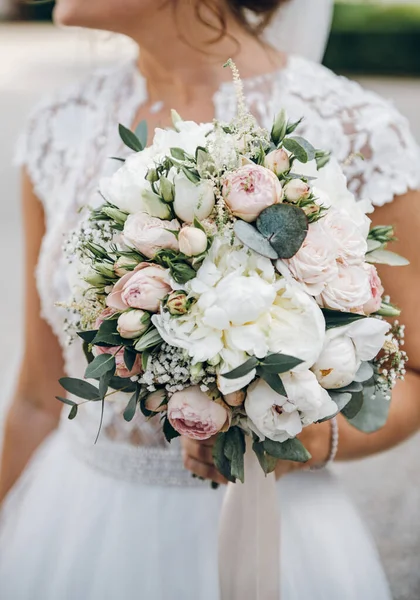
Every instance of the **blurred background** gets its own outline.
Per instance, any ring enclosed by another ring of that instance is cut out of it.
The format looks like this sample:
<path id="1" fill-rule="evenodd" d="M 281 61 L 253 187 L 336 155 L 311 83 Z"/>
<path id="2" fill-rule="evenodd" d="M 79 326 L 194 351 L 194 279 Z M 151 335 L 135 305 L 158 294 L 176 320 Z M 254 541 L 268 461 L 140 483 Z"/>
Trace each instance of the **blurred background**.
<path id="1" fill-rule="evenodd" d="M 55 29 L 50 23 L 52 4 L 36 6 L 20 5 L 14 0 L 0 0 L 0 159 L 0 255 L 8 257 L 3 264 L 7 274 L 7 283 L 0 296 L 0 329 L 2 336 L 0 347 L 0 418 L 9 400 L 21 348 L 22 300 L 22 246 L 20 217 L 18 171 L 12 167 L 14 147 L 28 111 L 36 100 L 50 91 L 82 77 L 93 68 L 133 54 L 134 48 L 128 40 L 94 32 Z M 336 1 L 333 27 L 324 63 L 336 72 L 360 81 L 364 86 L 391 100 L 410 121 L 415 135 L 420 143 L 420 0 L 367 0 L 363 1 Z M 420 600 L 420 434 L 392 452 L 370 459 L 348 465 L 337 465 L 335 469 L 342 482 L 361 510 L 377 542 L 391 582 L 396 600 Z"/>

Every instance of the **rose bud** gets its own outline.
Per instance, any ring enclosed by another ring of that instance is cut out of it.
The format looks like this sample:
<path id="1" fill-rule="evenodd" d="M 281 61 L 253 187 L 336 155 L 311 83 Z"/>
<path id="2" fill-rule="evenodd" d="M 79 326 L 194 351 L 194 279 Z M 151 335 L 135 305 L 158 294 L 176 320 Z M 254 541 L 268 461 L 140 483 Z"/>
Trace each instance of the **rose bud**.
<path id="1" fill-rule="evenodd" d="M 232 407 L 236 407 L 242 405 L 245 399 L 246 394 L 244 390 L 238 390 L 236 391 L 231 393 L 224 396 L 224 400 L 228 405 Z"/>
<path id="2" fill-rule="evenodd" d="M 190 226 L 184 226 L 181 230 L 178 237 L 179 251 L 189 257 L 201 255 L 207 248 L 208 242 L 206 233 L 198 228 Z"/>
<path id="3" fill-rule="evenodd" d="M 290 161 L 289 157 L 287 153 L 284 149 L 278 149 L 269 153 L 265 158 L 265 167 L 269 169 L 273 172 L 278 176 L 284 173 L 290 169 Z"/>
<path id="4" fill-rule="evenodd" d="M 241 167 L 235 171 L 227 174 L 223 182 L 222 194 L 226 204 L 231 211 L 233 215 L 245 221 L 250 222 L 255 221 L 261 212 L 266 208 L 282 201 L 282 187 L 276 175 L 268 169 L 258 165 L 250 164 Z"/>
<path id="5" fill-rule="evenodd" d="M 139 264 L 138 261 L 133 258 L 128 257 L 124 256 L 120 256 L 114 264 L 114 270 L 115 274 L 121 277 L 133 271 L 134 268 Z"/>
<path id="6" fill-rule="evenodd" d="M 106 300 L 107 306 L 122 311 L 128 308 L 136 308 L 153 312 L 157 312 L 159 310 L 162 300 L 170 293 L 172 289 L 169 283 L 169 274 L 167 270 L 155 264 L 143 262 L 139 264 L 132 272 L 125 275 L 116 283 Z"/>
<path id="7" fill-rule="evenodd" d="M 102 287 L 106 285 L 107 281 L 103 276 L 92 269 L 90 269 L 89 273 L 84 277 L 84 281 L 85 281 L 90 285 L 94 287 Z"/>
<path id="8" fill-rule="evenodd" d="M 383 287 L 375 266 L 371 264 L 365 263 L 364 268 L 368 274 L 370 283 L 371 291 L 372 295 L 370 300 L 364 304 L 363 308 L 364 314 L 371 314 L 378 311 L 381 307 L 382 301 L 382 297 L 384 293 L 384 289 Z"/>
<path id="9" fill-rule="evenodd" d="M 133 339 L 138 337 L 148 329 L 150 322 L 150 314 L 141 310 L 130 310 L 121 314 L 118 319 L 117 329 L 121 337 L 128 339 Z"/>
<path id="10" fill-rule="evenodd" d="M 145 408 L 150 411 L 155 413 L 167 411 L 167 401 L 166 403 L 167 394 L 165 390 L 161 389 L 153 392 L 146 398 L 145 403 Z"/>
<path id="11" fill-rule="evenodd" d="M 125 223 L 122 235 L 123 240 L 128 246 L 136 248 L 143 255 L 148 258 L 153 258 L 160 249 L 170 249 L 178 252 L 178 243 L 176 235 L 171 231 L 178 231 L 180 226 L 177 220 L 168 221 L 149 216 L 147 213 L 139 212 L 128 216 Z"/>
<path id="12" fill-rule="evenodd" d="M 191 302 L 188 298 L 186 293 L 182 291 L 176 291 L 169 294 L 165 304 L 168 311 L 171 315 L 176 316 L 184 315 L 188 312 Z"/>
<path id="13" fill-rule="evenodd" d="M 311 193 L 311 189 L 309 185 L 300 179 L 293 179 L 287 183 L 284 188 L 284 194 L 286 199 L 291 202 L 296 202 L 302 199 L 307 199 Z"/>
<path id="14" fill-rule="evenodd" d="M 203 180 L 196 184 L 192 182 L 183 174 L 178 174 L 175 178 L 174 182 L 175 188 L 175 198 L 173 206 L 176 216 L 180 218 L 183 222 L 192 223 L 195 218 L 202 220 L 208 217 L 213 210 L 215 203 L 214 188 L 212 183 L 208 180 Z"/>
<path id="15" fill-rule="evenodd" d="M 128 369 L 125 363 L 124 356 L 124 348 L 114 347 L 94 346 L 94 352 L 96 356 L 103 354 L 109 354 L 114 355 L 115 359 L 116 366 L 115 373 L 117 377 L 124 378 L 129 378 L 134 376 L 140 374 L 142 370 L 141 361 L 141 355 L 137 353 L 134 364 L 131 370 Z"/>
<path id="16" fill-rule="evenodd" d="M 212 400 L 196 385 L 175 393 L 170 399 L 168 405 L 168 418 L 173 428 L 179 433 L 192 439 L 201 440 L 207 439 L 218 433 L 225 425 L 228 419 L 228 411 L 220 404 Z"/>

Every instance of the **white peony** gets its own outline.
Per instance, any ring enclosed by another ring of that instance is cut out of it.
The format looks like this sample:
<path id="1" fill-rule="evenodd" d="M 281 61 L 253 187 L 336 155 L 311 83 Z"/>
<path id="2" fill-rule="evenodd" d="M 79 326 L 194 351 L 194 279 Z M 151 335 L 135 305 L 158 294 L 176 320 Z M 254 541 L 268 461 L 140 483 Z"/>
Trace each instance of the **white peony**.
<path id="1" fill-rule="evenodd" d="M 288 373 L 280 376 L 287 394 L 287 398 L 275 392 L 264 380 L 258 379 L 249 386 L 245 402 L 245 408 L 247 413 L 249 426 L 262 440 L 266 437 L 277 442 L 282 442 L 295 437 L 301 432 L 303 427 L 321 419 L 334 415 L 337 411 L 337 405 L 333 402 L 328 394 L 318 383 L 312 371 L 304 371 L 295 373 Z"/>
<path id="2" fill-rule="evenodd" d="M 173 206 L 176 216 L 186 223 L 192 223 L 195 217 L 199 220 L 207 219 L 213 210 L 215 204 L 214 187 L 210 180 L 203 180 L 197 184 L 191 182 L 184 174 L 180 173 L 174 178 L 175 192 L 175 198 Z"/>
<path id="3" fill-rule="evenodd" d="M 356 375 L 362 362 L 373 360 L 384 345 L 390 325 L 381 319 L 371 318 L 365 318 L 346 326 L 334 328 L 327 331 L 323 350 L 312 369 L 321 385 L 327 389 L 336 389 L 344 387 L 355 381 Z"/>
<path id="4" fill-rule="evenodd" d="M 177 121 L 177 130 L 171 129 L 164 129 L 156 128 L 152 147 L 155 154 L 159 156 L 170 155 L 170 148 L 180 148 L 193 157 L 198 146 L 206 147 L 207 139 L 207 134 L 212 131 L 214 127 L 212 123 L 205 123 L 199 124 L 192 121 L 181 121 Z"/>
<path id="5" fill-rule="evenodd" d="M 197 299 L 188 313 L 174 319 L 166 312 L 153 316 L 153 321 L 164 340 L 168 343 L 186 349 L 195 363 L 214 359 L 217 354 L 221 360 L 221 374 L 229 371 L 244 363 L 250 354 L 262 358 L 269 353 L 286 353 L 306 362 L 297 369 L 306 369 L 314 363 L 322 349 L 325 333 L 325 322 L 321 311 L 314 300 L 307 295 L 297 283 L 278 277 L 270 260 L 242 247 L 238 242 L 232 246 L 229 237 L 215 239 L 208 255 L 197 273 L 197 277 L 186 284 L 186 291 Z M 220 377 L 219 387 L 223 393 L 230 393 L 244 386 L 254 377 L 255 373 L 242 380 L 233 382 Z"/>

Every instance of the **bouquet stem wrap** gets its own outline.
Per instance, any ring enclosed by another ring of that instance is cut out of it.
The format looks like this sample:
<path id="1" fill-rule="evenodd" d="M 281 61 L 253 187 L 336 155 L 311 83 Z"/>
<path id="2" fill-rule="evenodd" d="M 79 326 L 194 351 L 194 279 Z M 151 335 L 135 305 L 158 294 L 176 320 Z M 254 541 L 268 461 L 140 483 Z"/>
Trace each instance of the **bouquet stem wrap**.
<path id="1" fill-rule="evenodd" d="M 248 439 L 245 457 L 245 483 L 228 484 L 222 509 L 219 538 L 219 571 L 221 600 L 278 600 L 280 596 L 280 566 L 279 513 L 275 474 L 265 476 L 252 449 L 251 443 Z"/>

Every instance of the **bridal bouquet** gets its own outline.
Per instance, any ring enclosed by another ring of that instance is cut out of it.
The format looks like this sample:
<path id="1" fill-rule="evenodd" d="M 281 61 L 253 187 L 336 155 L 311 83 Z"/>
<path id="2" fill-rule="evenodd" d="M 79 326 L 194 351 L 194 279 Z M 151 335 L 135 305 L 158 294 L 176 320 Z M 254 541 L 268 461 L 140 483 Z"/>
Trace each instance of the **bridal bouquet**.
<path id="1" fill-rule="evenodd" d="M 270 132 L 260 127 L 245 108 L 239 76 L 231 63 L 238 95 L 238 116 L 229 123 L 196 124 L 173 114 L 173 129 L 156 129 L 152 145 L 146 148 L 147 130 L 143 122 L 134 133 L 120 125 L 120 136 L 133 151 L 113 176 L 100 182 L 101 203 L 68 242 L 68 253 L 78 258 L 79 281 L 72 307 L 89 362 L 83 381 L 65 377 L 60 383 L 68 392 L 86 401 L 106 402 L 117 391 L 129 393 L 123 418 L 132 421 L 138 409 L 148 418 L 160 418 L 167 441 L 181 434 L 201 441 L 217 434 L 213 455 L 218 469 L 231 481 L 244 479 L 245 436 L 250 436 L 262 469 L 272 471 L 278 458 L 306 462 L 311 456 L 296 437 L 310 424 L 329 419 L 341 412 L 357 428 L 369 432 L 385 424 L 392 386 L 404 375 L 403 327 L 388 324 L 382 317 L 400 314 L 385 295 L 374 262 L 402 265 L 404 260 L 384 248 L 394 237 L 392 226 L 370 228 L 370 202 L 356 202 L 336 161 L 294 133 L 299 123 L 290 123 L 281 111 Z M 60 400 L 71 406 L 69 418 L 77 416 L 78 403 L 64 396 Z"/>

